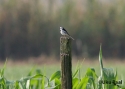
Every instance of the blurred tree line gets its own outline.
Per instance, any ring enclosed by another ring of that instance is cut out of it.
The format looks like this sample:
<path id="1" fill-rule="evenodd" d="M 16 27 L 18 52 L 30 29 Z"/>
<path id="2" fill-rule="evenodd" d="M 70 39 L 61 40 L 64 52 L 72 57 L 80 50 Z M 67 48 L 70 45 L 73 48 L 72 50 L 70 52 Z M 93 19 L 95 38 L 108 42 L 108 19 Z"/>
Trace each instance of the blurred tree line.
<path id="1" fill-rule="evenodd" d="M 75 38 L 75 41 L 73 41 L 73 54 L 77 56 L 84 56 L 93 57 L 98 56 L 99 49 L 100 43 L 102 44 L 103 54 L 104 56 L 109 57 L 125 57 L 125 22 L 125 1 L 123 0 L 115 0 L 112 2 L 108 0 L 0 0 L 0 59 L 4 59 L 7 57 L 18 58 L 22 58 L 32 56 L 38 56 L 42 54 L 51 55 L 55 55 L 59 56 L 60 37 L 59 28 L 61 26 L 65 27 L 73 38 Z"/>

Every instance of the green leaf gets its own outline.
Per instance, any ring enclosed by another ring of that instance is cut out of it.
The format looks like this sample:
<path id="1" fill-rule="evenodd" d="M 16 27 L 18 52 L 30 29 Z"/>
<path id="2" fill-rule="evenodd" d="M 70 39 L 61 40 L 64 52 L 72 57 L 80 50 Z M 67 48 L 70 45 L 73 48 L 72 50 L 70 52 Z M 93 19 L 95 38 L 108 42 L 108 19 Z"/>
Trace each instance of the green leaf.
<path id="1" fill-rule="evenodd" d="M 117 75 L 116 71 L 115 73 L 113 69 L 114 68 L 103 68 L 103 73 L 104 79 L 108 80 L 112 80 L 116 79 Z"/>
<path id="2" fill-rule="evenodd" d="M 6 66 L 7 58 L 4 64 L 4 66 L 0 71 L 0 76 L 3 77 L 4 75 L 4 71 Z"/>
<path id="3" fill-rule="evenodd" d="M 56 85 L 55 89 L 60 89 L 61 87 L 61 81 L 59 79 L 55 78 L 55 85 Z"/>
<path id="4" fill-rule="evenodd" d="M 56 78 L 59 79 L 61 76 L 61 71 L 57 71 L 53 74 L 52 75 L 50 78 L 50 82 L 51 81 Z"/>
<path id="5" fill-rule="evenodd" d="M 19 86 L 19 82 L 17 80 L 14 85 L 15 89 L 20 89 Z"/>
<path id="6" fill-rule="evenodd" d="M 81 63 L 78 61 L 75 71 L 75 72 L 72 77 L 75 78 L 78 73 L 79 75 L 78 76 L 80 80 L 81 78 L 80 73 L 80 69 L 85 59 L 83 59 L 83 61 Z"/>
<path id="7" fill-rule="evenodd" d="M 74 74 L 73 73 L 73 78 L 77 75 L 80 68 L 77 68 Z"/>
<path id="8" fill-rule="evenodd" d="M 44 89 L 45 85 L 45 83 L 44 76 L 43 75 L 42 80 L 41 84 L 42 82 L 41 86 L 42 84 L 41 89 Z"/>
<path id="9" fill-rule="evenodd" d="M 117 72 L 114 72 L 113 68 L 103 68 L 103 76 L 104 80 L 111 82 L 111 83 L 112 84 L 105 84 L 104 87 L 108 89 L 115 89 L 116 88 L 116 84 L 114 83 L 112 83 L 112 81 L 118 81 L 116 80 L 117 74 Z"/>
<path id="10" fill-rule="evenodd" d="M 88 83 L 89 77 L 86 77 L 82 78 L 81 82 L 79 84 L 76 89 L 86 89 Z"/>
<path id="11" fill-rule="evenodd" d="M 34 66 L 30 71 L 27 76 L 31 76 L 35 68 Z"/>
<path id="12" fill-rule="evenodd" d="M 75 88 L 78 86 L 79 80 L 78 78 L 73 78 L 73 89 L 77 89 Z"/>
<path id="13" fill-rule="evenodd" d="M 99 60 L 101 69 L 103 69 L 103 65 L 102 58 L 102 51 L 101 46 L 100 44 L 100 49 L 99 56 Z"/>
<path id="14" fill-rule="evenodd" d="M 89 77 L 89 83 L 91 87 L 92 83 L 94 88 L 95 89 L 95 85 L 96 87 L 95 83 L 95 79 L 98 77 L 95 72 L 95 69 L 93 68 L 90 69 L 89 67 L 86 73 L 86 76 Z"/>
<path id="15" fill-rule="evenodd" d="M 41 74 L 37 74 L 33 76 L 32 75 L 31 79 L 34 78 L 38 78 L 47 77 Z"/>

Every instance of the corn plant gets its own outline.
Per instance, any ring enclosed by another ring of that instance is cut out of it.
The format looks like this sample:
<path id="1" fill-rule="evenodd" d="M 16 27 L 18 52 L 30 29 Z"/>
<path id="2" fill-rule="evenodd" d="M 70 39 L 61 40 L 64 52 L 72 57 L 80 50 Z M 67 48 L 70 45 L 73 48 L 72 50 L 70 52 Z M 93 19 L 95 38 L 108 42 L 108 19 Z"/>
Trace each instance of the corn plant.
<path id="1" fill-rule="evenodd" d="M 72 88 L 75 89 L 125 89 L 125 87 L 123 83 L 123 80 L 118 80 L 117 71 L 117 69 L 115 72 L 113 68 L 105 68 L 103 65 L 102 57 L 102 53 L 101 46 L 100 47 L 99 58 L 100 68 L 100 72 L 101 72 L 99 76 L 96 74 L 96 72 L 94 68 L 88 68 L 85 74 L 86 75 L 82 75 L 80 71 L 82 70 L 81 67 L 83 63 L 78 63 L 78 65 L 75 71 L 72 76 L 72 81 L 73 85 Z M 13 81 L 8 80 L 4 77 L 4 73 L 6 65 L 6 61 L 4 65 L 4 66 L 0 71 L 0 89 L 60 89 L 61 87 L 61 71 L 57 71 L 53 73 L 50 77 L 47 77 L 40 69 L 34 70 L 34 68 L 30 71 L 26 77 L 22 77 L 21 79 Z M 35 72 L 35 74 L 32 73 Z"/>

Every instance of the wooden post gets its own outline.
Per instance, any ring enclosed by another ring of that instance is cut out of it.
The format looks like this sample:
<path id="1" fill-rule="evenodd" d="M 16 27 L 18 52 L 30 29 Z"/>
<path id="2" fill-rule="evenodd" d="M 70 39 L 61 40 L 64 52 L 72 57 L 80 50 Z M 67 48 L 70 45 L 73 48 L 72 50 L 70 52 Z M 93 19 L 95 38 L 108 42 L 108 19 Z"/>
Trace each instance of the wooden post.
<path id="1" fill-rule="evenodd" d="M 71 58 L 72 60 L 71 53 L 71 39 L 66 37 L 61 37 L 60 40 L 60 52 L 61 66 L 61 89 L 72 89 L 72 63 L 71 60 L 72 62 Z"/>

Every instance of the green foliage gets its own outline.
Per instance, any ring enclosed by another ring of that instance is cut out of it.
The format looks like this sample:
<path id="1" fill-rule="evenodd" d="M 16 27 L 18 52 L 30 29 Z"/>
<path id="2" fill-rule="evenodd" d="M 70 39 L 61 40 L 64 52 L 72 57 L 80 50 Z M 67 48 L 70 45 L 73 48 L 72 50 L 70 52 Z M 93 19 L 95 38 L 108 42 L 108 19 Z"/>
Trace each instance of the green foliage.
<path id="1" fill-rule="evenodd" d="M 80 71 L 82 64 L 78 63 L 78 65 L 75 72 L 74 72 L 72 77 L 73 89 L 125 89 L 123 82 L 121 83 L 123 80 L 119 81 L 118 82 L 117 70 L 116 72 L 112 69 L 114 68 L 105 68 L 101 65 L 103 65 L 102 58 L 102 52 L 101 47 L 100 45 L 99 59 L 100 65 L 100 69 L 101 75 L 99 76 L 98 77 L 94 68 L 88 68 L 85 74 L 81 76 L 79 71 Z M 57 71 L 52 74 L 49 79 L 45 74 L 43 74 L 41 70 L 37 69 L 38 70 L 34 71 L 34 67 L 28 74 L 28 76 L 24 77 L 21 78 L 21 79 L 14 81 L 7 80 L 4 76 L 5 66 L 6 68 L 6 61 L 5 64 L 3 68 L 1 69 L 0 76 L 0 89 L 60 89 L 61 87 L 61 80 L 60 82 L 61 75 L 61 71 Z M 35 75 L 34 73 L 35 71 Z"/>

